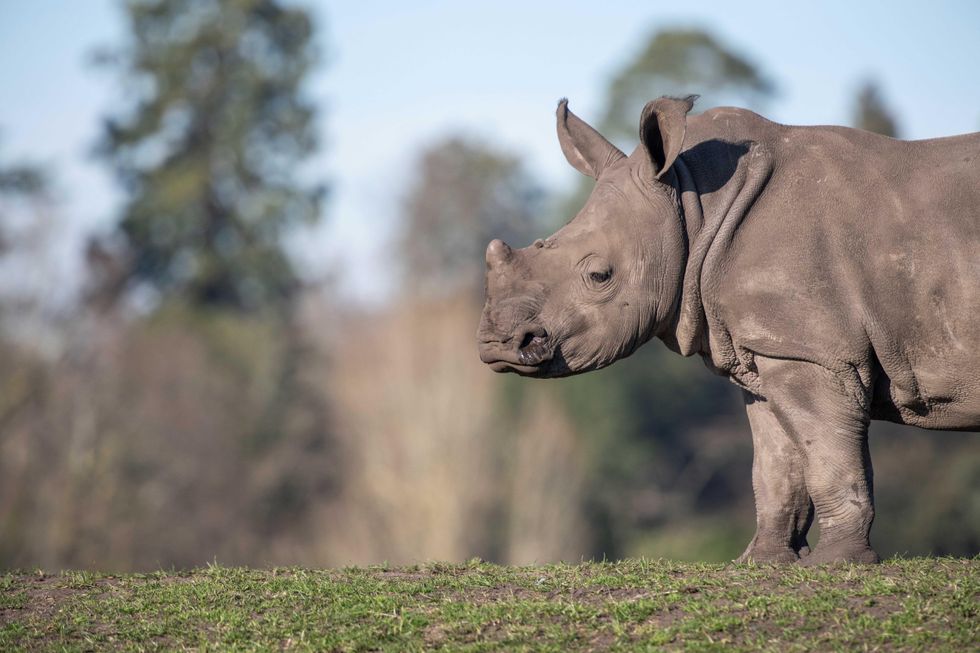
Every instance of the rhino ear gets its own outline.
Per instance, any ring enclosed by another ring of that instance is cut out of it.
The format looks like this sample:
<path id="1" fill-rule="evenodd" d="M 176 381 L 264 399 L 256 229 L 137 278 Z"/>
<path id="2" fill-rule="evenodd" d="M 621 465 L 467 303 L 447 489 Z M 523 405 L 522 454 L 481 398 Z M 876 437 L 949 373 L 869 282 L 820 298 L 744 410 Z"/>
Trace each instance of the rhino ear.
<path id="1" fill-rule="evenodd" d="M 562 151 L 570 164 L 583 174 L 597 179 L 603 170 L 620 159 L 625 158 L 625 154 L 609 142 L 593 128 L 567 109 L 567 99 L 562 98 L 557 109 L 557 129 L 559 141 Z"/>
<path id="2" fill-rule="evenodd" d="M 648 155 L 648 159 L 653 168 L 653 177 L 659 179 L 668 171 L 681 151 L 686 131 L 686 117 L 698 96 L 693 95 L 683 98 L 662 97 L 647 103 L 642 112 L 640 122 L 640 140 Z"/>

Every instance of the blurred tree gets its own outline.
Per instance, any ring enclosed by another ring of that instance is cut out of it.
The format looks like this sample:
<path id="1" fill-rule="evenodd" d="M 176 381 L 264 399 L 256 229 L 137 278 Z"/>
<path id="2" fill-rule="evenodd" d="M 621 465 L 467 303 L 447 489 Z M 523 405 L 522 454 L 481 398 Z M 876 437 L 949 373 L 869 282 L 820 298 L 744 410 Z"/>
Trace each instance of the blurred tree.
<path id="1" fill-rule="evenodd" d="M 614 75 L 608 87 L 605 115 L 598 125 L 601 132 L 608 138 L 615 140 L 624 139 L 631 143 L 635 142 L 641 110 L 647 101 L 663 95 L 683 96 L 694 93 L 700 95 L 699 108 L 708 108 L 721 102 L 745 104 L 752 107 L 771 97 L 775 91 L 775 85 L 749 59 L 734 51 L 711 34 L 699 29 L 666 29 L 654 34 L 635 58 Z"/>
<path id="2" fill-rule="evenodd" d="M 697 361 L 682 359 L 658 343 L 651 343 L 610 369 L 564 381 L 562 387 L 575 421 L 590 436 L 593 485 L 588 493 L 590 517 L 595 535 L 594 555 L 615 557 L 626 554 L 664 555 L 667 551 L 657 548 L 639 548 L 668 523 L 673 531 L 692 515 L 728 511 L 749 497 L 748 468 L 751 462 L 749 435 L 736 433 L 748 429 L 737 390 L 723 379 L 712 374 Z M 647 101 L 663 95 L 700 94 L 697 108 L 703 109 L 723 103 L 756 106 L 774 95 L 776 86 L 760 68 L 706 31 L 695 29 L 669 29 L 654 33 L 634 58 L 613 76 L 607 88 L 606 111 L 597 125 L 603 134 L 629 152 L 636 141 L 640 112 Z M 729 520 L 714 520 L 714 530 L 695 528 L 699 538 L 711 540 L 712 555 L 722 558 L 736 556 L 746 534 L 732 531 Z M 561 211 L 555 222 L 565 222 L 582 207 L 595 182 L 583 176 L 574 191 L 559 204 Z"/>
<path id="3" fill-rule="evenodd" d="M 124 5 L 131 34 L 128 46 L 114 56 L 104 55 L 103 60 L 121 67 L 131 101 L 129 109 L 106 120 L 100 152 L 114 167 L 129 196 L 117 229 L 123 252 L 117 252 L 125 285 L 145 285 L 163 294 L 177 294 L 196 304 L 248 309 L 292 299 L 298 280 L 281 242 L 287 227 L 318 221 L 322 187 L 306 187 L 297 182 L 296 166 L 317 147 L 312 125 L 313 107 L 302 96 L 301 87 L 316 58 L 311 39 L 313 28 L 307 11 L 275 0 L 133 0 Z"/>
<path id="4" fill-rule="evenodd" d="M 9 220 L 10 205 L 17 202 L 34 201 L 48 197 L 50 190 L 50 180 L 48 174 L 40 167 L 33 164 L 0 162 L 0 252 L 4 251 L 9 245 L 7 232 L 10 227 Z"/>
<path id="5" fill-rule="evenodd" d="M 594 123 L 602 134 L 629 154 L 638 140 L 639 118 L 643 107 L 650 100 L 664 95 L 683 96 L 694 94 L 700 96 L 695 107 L 697 111 L 725 104 L 742 105 L 754 108 L 771 98 L 776 93 L 776 84 L 748 58 L 734 51 L 710 33 L 699 29 L 665 29 L 652 34 L 637 55 L 612 76 L 606 90 L 605 110 L 600 121 Z M 558 204 L 560 212 L 558 223 L 564 223 L 582 207 L 594 184 L 593 180 L 582 177 L 571 193 Z"/>
<path id="6" fill-rule="evenodd" d="M 45 193 L 49 186 L 48 177 L 40 167 L 23 163 L 17 164 L 0 163 L 0 194 L 7 196 L 33 197 Z"/>
<path id="7" fill-rule="evenodd" d="M 884 103 L 878 85 L 872 81 L 866 81 L 859 89 L 857 96 L 853 123 L 855 127 L 894 138 L 898 136 L 898 129 L 892 113 Z"/>
<path id="8" fill-rule="evenodd" d="M 577 560 L 588 551 L 590 537 L 582 516 L 582 468 L 579 439 L 550 386 L 490 374 L 473 353 L 472 336 L 483 301 L 484 251 L 490 239 L 501 238 L 519 248 L 545 233 L 545 194 L 519 157 L 467 135 L 454 135 L 435 141 L 418 154 L 414 177 L 402 203 L 401 226 L 395 256 L 402 268 L 405 301 L 358 329 L 357 343 L 345 344 L 333 359 L 341 376 L 338 410 L 349 427 L 346 455 L 355 470 L 343 530 L 363 533 L 356 555 L 377 559 L 411 560 L 434 555 L 457 560 L 475 555 L 496 561 Z M 424 489 L 425 501 L 403 491 L 406 486 Z M 381 383 L 375 370 L 386 369 Z"/>
<path id="9" fill-rule="evenodd" d="M 315 522 L 338 480 L 326 392 L 312 380 L 325 366 L 323 352 L 312 345 L 297 275 L 283 247 L 287 230 L 319 219 L 322 189 L 297 182 L 299 164 L 314 151 L 313 108 L 303 97 L 302 84 L 314 61 L 313 26 L 306 12 L 280 0 L 130 0 L 123 5 L 130 30 L 126 48 L 102 59 L 119 67 L 126 83 L 126 107 L 107 120 L 98 152 L 113 166 L 129 197 L 113 234 L 90 243 L 88 256 L 102 303 L 111 306 L 129 290 L 151 290 L 161 300 L 147 316 L 114 311 L 80 311 L 72 316 L 68 356 L 37 366 L 39 382 L 23 392 L 25 374 L 0 365 L 0 389 L 9 389 L 10 400 L 0 410 L 0 482 L 0 510 L 0 564 L 32 558 L 53 566 L 93 564 L 107 568 L 196 564 L 215 555 L 232 560 L 285 560 L 299 550 L 315 551 L 325 535 Z"/>
<path id="10" fill-rule="evenodd" d="M 402 232 L 399 255 L 404 268 L 406 287 L 416 293 L 437 295 L 465 291 L 482 301 L 483 281 L 483 252 L 490 239 L 500 238 L 519 247 L 527 244 L 541 231 L 543 192 L 516 156 L 492 148 L 473 139 L 456 136 L 433 144 L 420 155 L 417 166 L 418 174 L 405 199 Z"/>
<path id="11" fill-rule="evenodd" d="M 70 282 L 64 273 L 65 251 L 56 237 L 59 232 L 56 221 L 54 183 L 50 171 L 35 163 L 0 161 L 0 324 L 6 336 L 24 345 L 44 348 L 58 344 L 56 314 L 71 295 Z"/>

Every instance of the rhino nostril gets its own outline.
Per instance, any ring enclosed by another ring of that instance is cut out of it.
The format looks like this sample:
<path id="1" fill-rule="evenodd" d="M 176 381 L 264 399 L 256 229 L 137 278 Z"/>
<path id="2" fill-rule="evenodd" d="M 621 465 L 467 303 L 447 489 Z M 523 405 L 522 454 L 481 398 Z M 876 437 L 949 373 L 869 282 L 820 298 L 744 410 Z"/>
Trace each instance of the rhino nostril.
<path id="1" fill-rule="evenodd" d="M 519 345 L 519 349 L 524 349 L 533 344 L 541 344 L 547 339 L 547 332 L 542 328 L 535 328 L 524 333 Z"/>
<path id="2" fill-rule="evenodd" d="M 547 333 L 541 327 L 525 332 L 520 342 L 520 346 L 517 351 L 518 362 L 523 365 L 539 365 L 551 357 L 547 342 Z"/>

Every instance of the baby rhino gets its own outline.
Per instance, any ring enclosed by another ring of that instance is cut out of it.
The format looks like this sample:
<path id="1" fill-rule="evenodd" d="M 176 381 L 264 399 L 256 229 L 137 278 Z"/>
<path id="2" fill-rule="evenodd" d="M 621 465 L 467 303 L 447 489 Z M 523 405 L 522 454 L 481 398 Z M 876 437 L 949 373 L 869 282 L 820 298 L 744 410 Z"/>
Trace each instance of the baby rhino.
<path id="1" fill-rule="evenodd" d="M 560 103 L 557 110 L 559 142 L 564 155 L 577 170 L 596 179 L 595 189 L 578 215 L 555 234 L 519 251 L 496 239 L 486 248 L 487 299 L 478 333 L 480 358 L 494 370 L 545 379 L 605 368 L 655 336 L 684 357 L 696 354 L 743 389 L 754 445 L 753 479 L 758 529 L 739 561 L 823 563 L 879 561 L 868 540 L 874 511 L 867 429 L 872 418 L 937 429 L 980 430 L 980 133 L 908 143 L 849 128 L 784 126 L 743 109 L 719 108 L 688 118 L 694 98 L 650 101 L 640 117 L 640 145 L 628 157 Z M 820 543 L 811 553 L 806 537 L 815 512 L 821 529 Z"/>

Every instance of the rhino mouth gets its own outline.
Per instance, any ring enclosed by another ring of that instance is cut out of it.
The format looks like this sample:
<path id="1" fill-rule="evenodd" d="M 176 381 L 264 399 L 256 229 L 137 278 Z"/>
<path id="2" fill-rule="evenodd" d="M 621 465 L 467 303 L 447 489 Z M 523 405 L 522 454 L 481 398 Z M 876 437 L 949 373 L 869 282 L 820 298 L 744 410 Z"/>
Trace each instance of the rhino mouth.
<path id="1" fill-rule="evenodd" d="M 522 375 L 540 375 L 554 355 L 547 332 L 540 327 L 527 331 L 515 349 L 512 343 L 508 348 L 499 342 L 491 342 L 485 341 L 481 344 L 480 359 L 497 372 L 515 372 Z"/>

